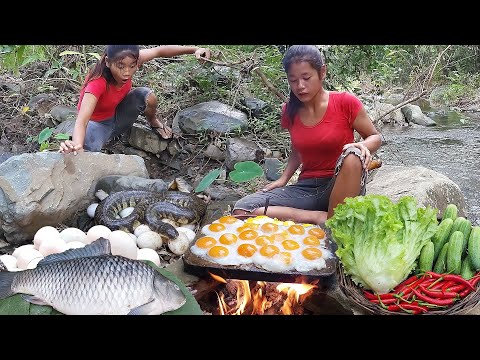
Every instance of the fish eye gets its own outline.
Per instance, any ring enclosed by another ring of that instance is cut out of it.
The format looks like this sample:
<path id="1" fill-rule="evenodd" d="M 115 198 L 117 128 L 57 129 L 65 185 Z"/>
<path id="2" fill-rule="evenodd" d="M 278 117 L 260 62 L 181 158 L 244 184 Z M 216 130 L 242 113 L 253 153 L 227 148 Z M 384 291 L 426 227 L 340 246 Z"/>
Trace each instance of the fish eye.
<path id="1" fill-rule="evenodd" d="M 178 285 L 174 283 L 174 289 L 176 290 L 180 290 L 179 286 Z"/>

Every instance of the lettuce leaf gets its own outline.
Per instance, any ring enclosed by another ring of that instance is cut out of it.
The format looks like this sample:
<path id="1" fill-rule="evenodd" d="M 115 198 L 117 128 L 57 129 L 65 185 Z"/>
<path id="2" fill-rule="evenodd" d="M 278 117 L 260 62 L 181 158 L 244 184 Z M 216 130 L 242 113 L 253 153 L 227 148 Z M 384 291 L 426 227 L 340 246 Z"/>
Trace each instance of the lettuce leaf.
<path id="1" fill-rule="evenodd" d="M 378 293 L 387 293 L 404 280 L 416 266 L 416 260 L 422 248 L 433 236 L 438 226 L 437 215 L 438 210 L 430 207 L 425 208 L 417 207 L 416 199 L 410 196 L 401 197 L 397 203 L 392 202 L 387 196 L 370 194 L 346 199 L 344 204 L 339 204 L 335 209 L 334 215 L 324 223 L 331 230 L 332 238 L 338 246 L 336 254 L 344 268 L 345 273 L 351 276 L 353 283 Z"/>

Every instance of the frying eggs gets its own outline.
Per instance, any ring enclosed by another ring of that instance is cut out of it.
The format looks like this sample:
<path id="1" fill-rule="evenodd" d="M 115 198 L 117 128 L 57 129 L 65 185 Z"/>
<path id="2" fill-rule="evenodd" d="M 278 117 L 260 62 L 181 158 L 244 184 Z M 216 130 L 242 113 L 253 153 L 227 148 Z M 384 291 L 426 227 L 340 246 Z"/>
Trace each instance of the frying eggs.
<path id="1" fill-rule="evenodd" d="M 326 261 L 332 254 L 327 248 L 325 244 L 326 239 L 324 230 L 320 227 L 308 224 L 298 224 L 291 221 L 281 221 L 264 216 L 259 216 L 242 221 L 232 216 L 224 216 L 202 227 L 201 232 L 203 236 L 197 239 L 191 247 L 192 253 L 209 261 L 222 265 L 232 265 L 251 264 L 273 272 L 282 272 L 292 270 L 304 272 L 326 268 Z"/>

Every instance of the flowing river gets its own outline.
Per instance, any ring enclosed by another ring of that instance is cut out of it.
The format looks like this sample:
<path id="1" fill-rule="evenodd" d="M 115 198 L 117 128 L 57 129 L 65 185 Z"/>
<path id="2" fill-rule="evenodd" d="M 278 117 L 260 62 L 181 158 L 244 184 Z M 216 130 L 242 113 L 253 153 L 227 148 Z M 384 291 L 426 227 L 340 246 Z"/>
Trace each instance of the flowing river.
<path id="1" fill-rule="evenodd" d="M 464 195 L 466 203 L 466 215 L 473 225 L 480 225 L 480 113 L 459 113 L 452 111 L 441 111 L 429 112 L 424 110 L 437 124 L 437 126 L 427 127 L 418 126 L 406 127 L 384 127 L 381 131 L 385 141 L 378 153 L 385 164 L 408 166 L 420 165 L 445 175 L 459 186 Z"/>

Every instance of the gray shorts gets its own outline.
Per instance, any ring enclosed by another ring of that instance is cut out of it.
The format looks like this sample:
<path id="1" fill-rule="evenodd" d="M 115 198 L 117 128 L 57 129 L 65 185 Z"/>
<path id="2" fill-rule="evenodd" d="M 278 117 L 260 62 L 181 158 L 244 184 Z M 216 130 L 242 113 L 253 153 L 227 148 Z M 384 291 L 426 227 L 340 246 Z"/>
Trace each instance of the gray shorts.
<path id="1" fill-rule="evenodd" d="M 101 151 L 104 145 L 112 138 L 130 130 L 133 124 L 137 119 L 139 115 L 145 111 L 146 106 L 147 96 L 154 91 L 146 87 L 138 87 L 131 90 L 119 104 L 116 109 L 115 114 L 113 117 L 103 121 L 89 121 L 87 126 L 84 144 L 84 150 L 93 152 L 97 152 Z"/>
<path id="2" fill-rule="evenodd" d="M 269 191 L 259 191 L 244 197 L 236 202 L 234 206 L 234 210 L 242 210 L 251 212 L 266 205 L 268 197 L 268 206 L 279 206 L 296 208 L 308 210 L 327 211 L 331 192 L 335 181 L 335 177 L 340 170 L 346 155 L 353 153 L 359 157 L 363 165 L 364 160 L 361 157 L 361 152 L 358 148 L 352 147 L 343 152 L 337 161 L 333 177 L 300 179 L 297 183 L 278 188 L 273 189 Z M 366 185 L 367 171 L 363 169 L 361 180 L 361 190 L 359 195 L 364 195 L 366 191 Z"/>

